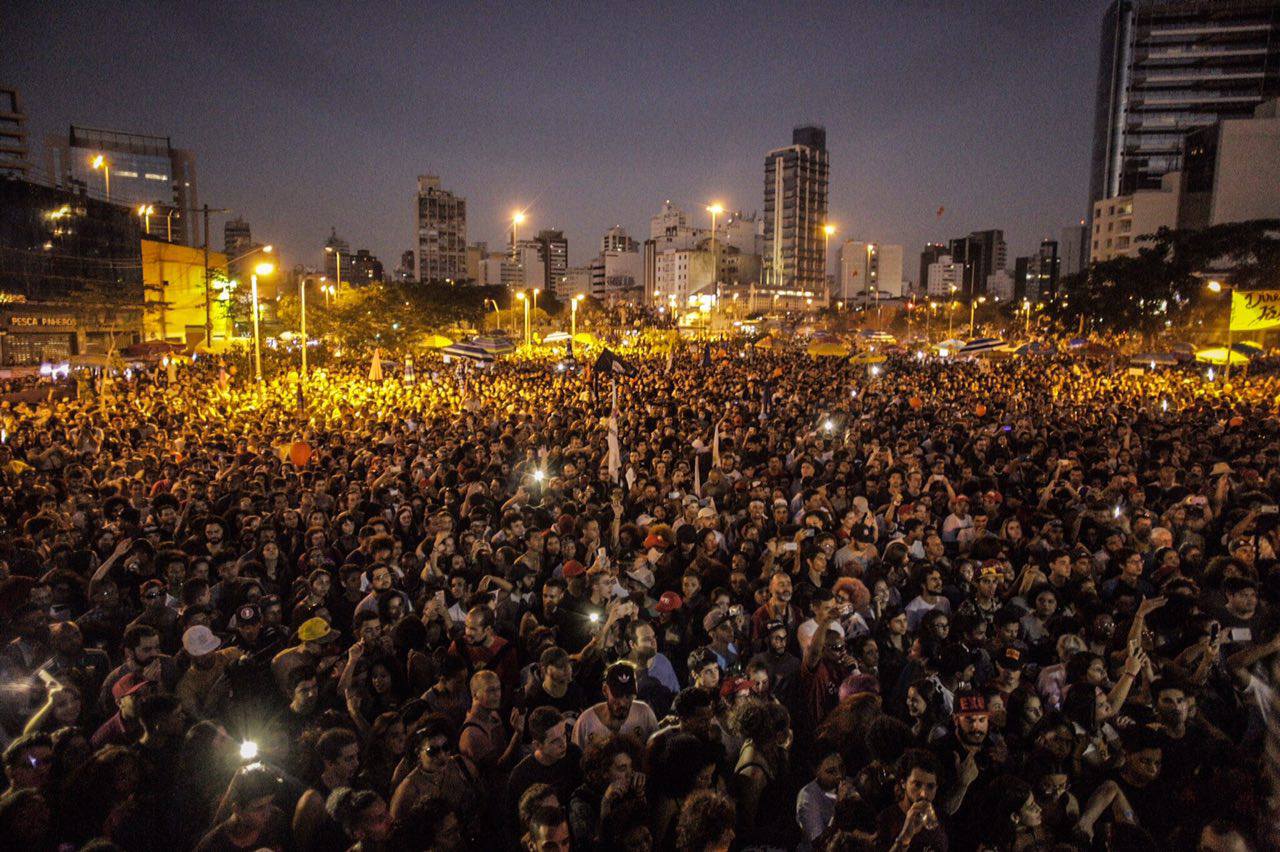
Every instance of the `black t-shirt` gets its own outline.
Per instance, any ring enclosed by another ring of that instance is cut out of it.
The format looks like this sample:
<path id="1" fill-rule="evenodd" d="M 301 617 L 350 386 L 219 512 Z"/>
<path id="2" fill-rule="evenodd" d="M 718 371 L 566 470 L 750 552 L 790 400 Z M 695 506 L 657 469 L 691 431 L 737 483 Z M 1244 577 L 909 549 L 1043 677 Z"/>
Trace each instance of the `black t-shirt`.
<path id="1" fill-rule="evenodd" d="M 530 711 L 541 706 L 548 706 L 565 713 L 577 716 L 587 705 L 586 697 L 576 680 L 570 682 L 564 695 L 557 698 L 549 694 L 544 688 L 541 680 L 534 680 L 525 688 L 521 704 Z"/>
<path id="2" fill-rule="evenodd" d="M 532 753 L 527 756 L 514 767 L 508 780 L 506 790 L 507 814 L 514 819 L 520 798 L 532 785 L 539 783 L 547 784 L 554 788 L 562 802 L 567 802 L 572 793 L 582 781 L 580 769 L 581 751 L 570 742 L 564 758 L 549 766 L 542 764 Z"/>

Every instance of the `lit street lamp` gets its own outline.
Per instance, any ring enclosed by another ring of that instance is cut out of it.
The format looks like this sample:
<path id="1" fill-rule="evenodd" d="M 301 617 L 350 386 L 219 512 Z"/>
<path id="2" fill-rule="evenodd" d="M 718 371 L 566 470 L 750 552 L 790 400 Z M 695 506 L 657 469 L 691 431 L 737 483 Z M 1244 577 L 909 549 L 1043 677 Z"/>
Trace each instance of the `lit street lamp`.
<path id="1" fill-rule="evenodd" d="M 512 257 L 513 261 L 517 260 L 518 226 L 524 222 L 526 217 L 523 211 L 518 211 L 512 215 L 511 246 Z"/>
<path id="2" fill-rule="evenodd" d="M 827 273 L 829 261 L 829 239 L 837 230 L 835 225 L 828 223 L 823 226 L 824 244 L 822 271 L 822 278 L 824 285 L 824 292 L 826 289 Z M 828 301 L 830 297 L 830 293 L 826 293 Z"/>
<path id="3" fill-rule="evenodd" d="M 1231 299 L 1229 298 L 1227 304 L 1226 356 L 1223 374 L 1224 382 L 1229 381 L 1231 364 L 1232 344 L 1231 311 Z M 1209 280 L 1206 285 L 1207 289 L 1214 294 L 1220 294 L 1225 290 L 1230 291 L 1231 287 L 1217 280 Z"/>
<path id="4" fill-rule="evenodd" d="M 155 208 L 151 205 L 143 204 L 138 207 L 138 215 L 144 219 L 144 226 L 145 234 L 149 236 L 150 234 L 150 218 Z"/>
<path id="5" fill-rule="evenodd" d="M 105 191 L 105 197 L 106 201 L 110 202 L 110 164 L 102 154 L 98 154 L 91 160 L 91 166 L 95 171 L 100 169 L 104 171 Z"/>
<path id="6" fill-rule="evenodd" d="M 530 302 L 525 293 L 522 291 L 515 294 L 516 298 L 524 305 L 524 336 L 526 348 L 530 345 L 530 315 L 529 310 L 530 306 Z"/>
<path id="7" fill-rule="evenodd" d="M 534 320 L 536 322 L 537 299 L 541 291 L 540 288 L 533 288 L 532 293 L 532 312 Z"/>
<path id="8" fill-rule="evenodd" d="M 986 296 L 981 296 L 976 299 L 970 299 L 970 321 L 969 326 L 971 335 L 976 336 L 976 331 L 974 326 L 975 320 L 975 313 L 977 304 L 984 303 L 986 302 Z"/>
<path id="9" fill-rule="evenodd" d="M 255 381 L 260 385 L 263 380 L 261 366 L 258 287 L 257 280 L 259 275 L 265 276 L 274 272 L 275 266 L 269 262 L 264 262 L 256 265 L 251 276 L 251 288 L 253 315 L 254 349 Z"/>
<path id="10" fill-rule="evenodd" d="M 333 253 L 335 256 L 336 282 L 336 287 L 335 292 L 341 288 L 341 250 L 333 246 L 326 246 L 324 250 L 327 253 Z"/>
<path id="11" fill-rule="evenodd" d="M 719 308 L 719 277 L 718 256 L 716 234 L 716 219 L 718 215 L 724 212 L 723 206 L 718 203 L 713 203 L 705 209 L 711 214 L 711 250 L 713 262 L 713 290 L 716 300 L 716 308 Z"/>
<path id="12" fill-rule="evenodd" d="M 584 297 L 581 293 L 571 298 L 571 337 L 576 337 L 576 316 L 579 304 L 583 301 Z"/>
<path id="13" fill-rule="evenodd" d="M 166 214 L 166 237 L 167 241 L 172 243 L 172 220 L 173 216 L 177 215 L 181 218 L 181 213 L 175 208 L 171 208 Z"/>

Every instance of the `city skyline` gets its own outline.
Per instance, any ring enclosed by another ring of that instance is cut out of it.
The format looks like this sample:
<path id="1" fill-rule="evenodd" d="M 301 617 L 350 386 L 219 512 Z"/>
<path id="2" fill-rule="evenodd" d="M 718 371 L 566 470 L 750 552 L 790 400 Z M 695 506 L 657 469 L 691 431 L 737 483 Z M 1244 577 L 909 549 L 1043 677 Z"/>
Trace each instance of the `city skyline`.
<path id="1" fill-rule="evenodd" d="M 200 158 L 202 199 L 252 221 L 255 234 L 280 246 L 289 262 L 317 266 L 329 230 L 387 260 L 415 245 L 416 175 L 438 173 L 444 186 L 468 200 L 468 240 L 501 244 L 514 209 L 526 210 L 525 233 L 556 227 L 567 234 L 571 265 L 587 263 L 607 227 L 620 224 L 635 236 L 668 198 L 704 227 L 710 201 L 747 212 L 763 210 L 762 156 L 789 141 L 793 126 L 810 122 L 826 126 L 831 159 L 831 220 L 839 229 L 835 241 L 853 238 L 904 244 L 911 255 L 927 242 L 987 228 L 1005 229 L 1012 258 L 1084 216 L 1099 29 L 1107 3 L 1099 0 L 1065 10 L 1046 2 L 1025 3 L 1016 18 L 1000 14 L 1001 4 L 912 3 L 904 7 L 786 7 L 784 16 L 746 10 L 726 19 L 710 9 L 667 11 L 631 52 L 586 49 L 601 26 L 641 24 L 631 7 L 533 20 L 504 10 L 451 9 L 447 20 L 410 6 L 368 21 L 355 8 L 337 8 L 314 33 L 296 29 L 301 7 L 277 3 L 230 19 L 198 6 L 166 7 L 160 32 L 149 16 L 91 17 L 21 2 L 4 13 L 15 48 L 11 80 L 23 94 L 35 163 L 46 136 L 74 123 L 167 136 Z M 769 44 L 780 56 L 803 49 L 804 62 L 785 62 L 742 47 Z M 207 56 L 193 63 L 191 46 L 205 45 Z"/>

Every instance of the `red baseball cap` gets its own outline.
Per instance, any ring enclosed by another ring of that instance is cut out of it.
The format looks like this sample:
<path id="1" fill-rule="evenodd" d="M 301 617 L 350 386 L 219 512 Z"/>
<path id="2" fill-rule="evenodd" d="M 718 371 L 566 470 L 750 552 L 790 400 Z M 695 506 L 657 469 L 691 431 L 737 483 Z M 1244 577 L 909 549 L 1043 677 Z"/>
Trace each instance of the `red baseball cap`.
<path id="1" fill-rule="evenodd" d="M 683 605 L 683 600 L 681 596 L 675 592 L 671 591 L 666 591 L 660 597 L 655 608 L 658 613 L 669 613 L 681 609 Z"/>

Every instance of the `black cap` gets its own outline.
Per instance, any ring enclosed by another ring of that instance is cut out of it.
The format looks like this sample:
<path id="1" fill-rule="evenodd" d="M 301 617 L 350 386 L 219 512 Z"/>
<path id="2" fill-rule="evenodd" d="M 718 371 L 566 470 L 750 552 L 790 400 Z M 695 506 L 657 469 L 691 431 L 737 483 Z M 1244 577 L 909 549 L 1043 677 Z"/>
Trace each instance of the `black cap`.
<path id="1" fill-rule="evenodd" d="M 246 603 L 237 608 L 235 615 L 235 620 L 236 626 L 255 624 L 261 622 L 261 612 L 259 606 L 255 603 Z"/>
<path id="2" fill-rule="evenodd" d="M 612 696 L 635 695 L 636 691 L 636 680 L 635 669 L 633 665 L 624 661 L 619 661 L 610 665 L 606 670 L 604 678 L 604 684 Z"/>

